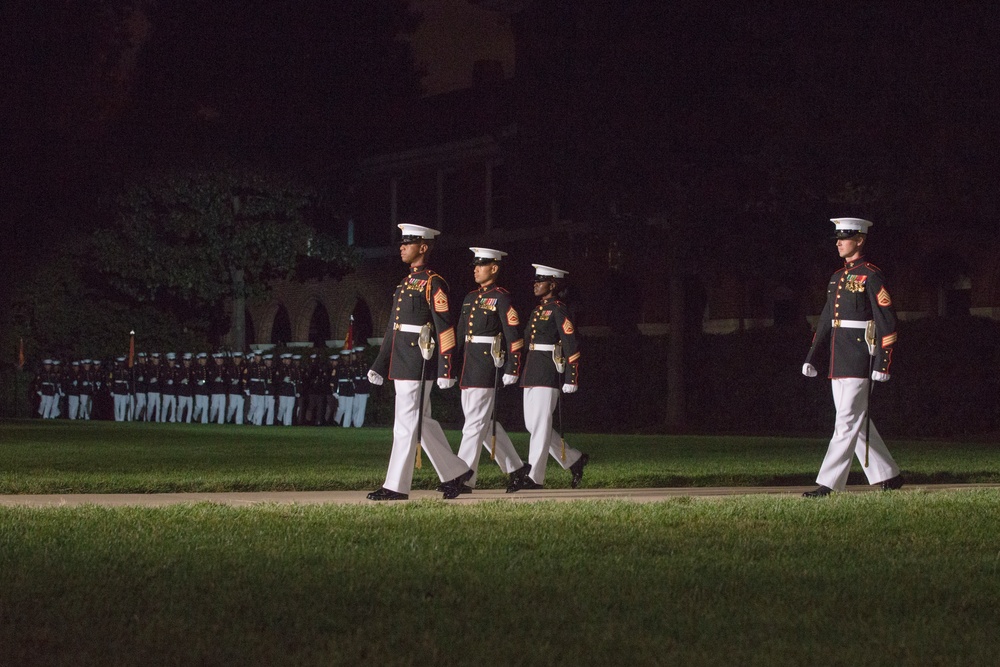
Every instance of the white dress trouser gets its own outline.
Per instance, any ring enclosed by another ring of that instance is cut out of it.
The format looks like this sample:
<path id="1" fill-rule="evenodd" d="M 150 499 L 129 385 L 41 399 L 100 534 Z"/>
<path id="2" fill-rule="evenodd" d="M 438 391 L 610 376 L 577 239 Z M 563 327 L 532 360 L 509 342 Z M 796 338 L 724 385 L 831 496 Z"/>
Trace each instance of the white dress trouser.
<path id="1" fill-rule="evenodd" d="M 250 405 L 247 417 L 249 422 L 254 425 L 261 425 L 264 412 L 264 395 L 250 394 Z"/>
<path id="2" fill-rule="evenodd" d="M 526 387 L 524 391 L 523 399 L 525 424 L 530 434 L 530 444 L 528 461 L 531 465 L 530 478 L 539 485 L 544 484 L 546 469 L 547 455 L 551 455 L 563 469 L 569 469 L 583 454 L 567 445 L 564 459 L 562 455 L 562 441 L 559 435 L 552 427 L 553 415 L 559 396 L 560 390 L 556 388 L 542 387 Z"/>
<path id="3" fill-rule="evenodd" d="M 210 400 L 210 410 L 208 420 L 210 422 L 221 424 L 225 423 L 226 413 L 226 394 L 212 394 Z"/>
<path id="4" fill-rule="evenodd" d="M 856 455 L 863 466 L 865 455 L 865 439 L 864 426 L 868 400 L 868 384 L 871 380 L 860 378 L 836 378 L 831 381 L 836 413 L 835 430 L 817 478 L 817 483 L 841 492 L 846 486 L 853 456 Z M 876 484 L 896 476 L 900 471 L 873 423 L 870 423 L 870 441 L 869 466 L 863 469 L 870 484 Z"/>
<path id="5" fill-rule="evenodd" d="M 78 394 L 68 394 L 67 413 L 67 418 L 74 421 L 77 417 L 79 411 L 80 397 Z"/>
<path id="6" fill-rule="evenodd" d="M 53 418 L 53 405 L 57 400 L 57 396 L 42 394 L 39 406 L 39 415 L 44 419 L 48 419 Z"/>
<path id="7" fill-rule="evenodd" d="M 364 423 L 368 394 L 356 394 L 353 399 L 352 404 L 352 425 L 355 427 L 362 427 Z"/>
<path id="8" fill-rule="evenodd" d="M 132 419 L 138 422 L 140 415 L 142 415 L 146 404 L 146 392 L 140 392 L 132 395 Z"/>
<path id="9" fill-rule="evenodd" d="M 462 441 L 460 445 L 458 455 L 475 473 L 467 485 L 474 487 L 476 482 L 479 459 L 483 449 L 487 450 L 488 456 L 492 449 L 491 417 L 494 399 L 494 392 L 492 388 L 466 388 L 461 390 L 461 399 L 465 420 Z M 496 423 L 496 462 L 503 473 L 508 475 L 524 466 L 523 462 L 501 424 Z"/>
<path id="10" fill-rule="evenodd" d="M 420 381 L 394 380 L 396 394 L 393 433 L 393 446 L 384 487 L 390 490 L 408 494 L 411 488 L 416 452 L 416 431 L 419 403 Z M 439 423 L 431 417 L 430 393 L 433 381 L 425 381 L 422 421 L 421 442 L 423 449 L 442 482 L 453 480 L 468 471 L 469 467 L 454 454 Z"/>
<path id="11" fill-rule="evenodd" d="M 168 422 L 172 423 L 176 422 L 178 417 L 177 412 L 177 396 L 172 394 L 161 394 L 161 406 L 159 418 L 159 422 Z"/>
<path id="12" fill-rule="evenodd" d="M 263 424 L 268 425 L 273 425 L 274 423 L 276 399 L 274 395 L 265 395 L 263 398 L 263 410 L 264 412 L 262 420 Z"/>
<path id="13" fill-rule="evenodd" d="M 114 416 L 115 421 L 120 422 L 129 420 L 128 417 L 128 405 L 130 401 L 130 398 L 128 394 L 113 394 Z"/>
<path id="14" fill-rule="evenodd" d="M 245 398 L 243 394 L 239 393 L 237 394 L 229 394 L 229 405 L 226 417 L 226 422 L 242 425 L 244 421 Z"/>
<path id="15" fill-rule="evenodd" d="M 161 396 L 159 392 L 147 392 L 147 411 L 145 417 L 145 421 L 150 422 L 156 422 L 161 421 L 160 417 L 161 413 L 160 409 L 161 407 Z"/>
<path id="16" fill-rule="evenodd" d="M 209 403 L 209 395 L 197 394 L 194 398 L 194 409 L 192 417 L 194 421 L 199 422 L 203 424 L 208 423 Z"/>
<path id="17" fill-rule="evenodd" d="M 192 419 L 193 400 L 193 396 L 177 396 L 177 422 L 191 423 Z"/>
<path id="18" fill-rule="evenodd" d="M 91 419 L 92 407 L 93 404 L 92 395 L 86 394 L 81 394 L 79 401 L 79 409 L 78 416 L 80 419 L 89 420 Z M 56 404 L 56 417 L 58 414 L 58 404 Z"/>
<path id="19" fill-rule="evenodd" d="M 280 396 L 278 399 L 279 403 L 278 407 L 277 418 L 279 422 L 286 426 L 292 425 L 292 421 L 296 397 L 292 396 Z"/>
<path id="20" fill-rule="evenodd" d="M 353 409 L 355 396 L 345 396 L 341 395 L 338 401 L 338 407 L 335 418 L 335 422 L 339 424 L 343 427 L 350 427 L 352 424 Z"/>

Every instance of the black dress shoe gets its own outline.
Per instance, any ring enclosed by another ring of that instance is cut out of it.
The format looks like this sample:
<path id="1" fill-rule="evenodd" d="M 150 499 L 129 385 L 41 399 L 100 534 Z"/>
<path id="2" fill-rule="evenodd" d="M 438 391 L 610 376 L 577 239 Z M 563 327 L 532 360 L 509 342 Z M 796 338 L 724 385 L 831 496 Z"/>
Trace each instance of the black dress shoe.
<path id="1" fill-rule="evenodd" d="M 900 475 L 896 475 L 896 476 L 884 481 L 880 483 L 880 486 L 883 491 L 888 491 L 897 490 L 901 488 L 904 483 L 902 478 Z"/>
<path id="2" fill-rule="evenodd" d="M 513 493 L 519 490 L 530 472 L 531 466 L 530 464 L 524 464 L 522 467 L 512 472 L 509 478 L 509 483 L 506 489 L 506 493 Z"/>
<path id="3" fill-rule="evenodd" d="M 523 481 L 520 483 L 519 488 L 521 490 L 539 490 L 544 488 L 542 484 L 535 483 L 530 477 L 525 477 Z"/>
<path id="4" fill-rule="evenodd" d="M 583 476 L 584 468 L 589 463 L 589 455 L 585 453 L 569 468 L 572 474 L 571 487 L 575 489 L 579 486 Z"/>
<path id="5" fill-rule="evenodd" d="M 832 489 L 826 486 L 822 485 L 816 489 L 812 491 L 808 491 L 803 493 L 803 497 L 812 498 L 819 498 L 828 496 L 832 493 Z"/>
<path id="6" fill-rule="evenodd" d="M 471 493 L 472 489 L 465 484 L 474 474 L 471 469 L 458 477 L 441 484 L 439 488 L 443 493 L 443 499 L 452 499 L 456 498 L 463 493 Z"/>
<path id="7" fill-rule="evenodd" d="M 377 501 L 390 500 L 404 500 L 408 499 L 408 494 L 400 493 L 383 487 L 366 495 L 368 499 Z"/>

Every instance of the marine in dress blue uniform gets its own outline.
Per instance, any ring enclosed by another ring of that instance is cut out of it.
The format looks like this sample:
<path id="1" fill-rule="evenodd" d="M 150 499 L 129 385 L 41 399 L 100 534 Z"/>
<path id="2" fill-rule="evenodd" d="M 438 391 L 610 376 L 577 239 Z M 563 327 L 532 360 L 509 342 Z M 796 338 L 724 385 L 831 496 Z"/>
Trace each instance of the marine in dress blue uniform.
<path id="1" fill-rule="evenodd" d="M 463 362 L 459 382 L 464 418 L 463 435 L 458 454 L 471 468 L 473 475 L 462 492 L 475 487 L 480 456 L 484 448 L 493 456 L 502 472 L 509 477 L 508 491 L 515 491 L 530 468 L 519 456 L 501 424 L 496 422 L 496 441 L 494 446 L 491 428 L 495 397 L 496 367 L 491 352 L 495 336 L 501 336 L 505 358 L 502 379 L 504 387 L 518 382 L 523 341 L 519 329 L 520 321 L 508 291 L 496 284 L 502 258 L 508 253 L 493 249 L 472 247 L 474 279 L 478 286 L 464 298 L 459 320 L 457 346 Z"/>
<path id="2" fill-rule="evenodd" d="M 831 276 L 827 290 L 828 298 L 817 323 L 813 341 L 801 371 L 809 378 L 819 375 L 812 362 L 821 346 L 829 346 L 829 371 L 836 410 L 835 430 L 817 478 L 818 488 L 803 494 L 808 497 L 822 497 L 845 488 L 853 456 L 865 463 L 866 435 L 869 442 L 869 465 L 863 469 L 870 484 L 880 484 L 884 490 L 899 489 L 903 484 L 898 467 L 873 423 L 869 421 L 870 434 L 866 434 L 865 427 L 871 381 L 889 381 L 893 350 L 897 339 L 897 320 L 883 274 L 876 266 L 864 259 L 864 245 L 872 222 L 857 218 L 835 218 L 837 249 L 845 264 Z M 870 350 L 865 331 L 874 326 L 874 349 Z"/>
<path id="3" fill-rule="evenodd" d="M 364 346 L 354 346 L 353 351 L 354 361 L 352 365 L 353 375 L 354 395 L 352 413 L 352 425 L 355 427 L 362 427 L 364 423 L 365 419 L 368 398 L 370 394 L 370 384 L 365 371 L 362 355 L 364 351 Z"/>
<path id="4" fill-rule="evenodd" d="M 553 427 L 553 414 L 561 391 L 565 394 L 573 393 L 578 389 L 580 354 L 578 338 L 568 307 L 556 297 L 557 290 L 569 272 L 538 264 L 533 264 L 536 271 L 533 289 L 539 302 L 531 314 L 524 335 L 526 353 L 520 385 L 524 388 L 523 400 L 525 424 L 530 434 L 530 445 L 528 461 L 532 469 L 519 488 L 530 489 L 542 488 L 545 479 L 547 458 L 550 454 L 563 468 L 572 471 L 571 485 L 574 489 L 580 484 L 589 456 L 565 444 Z M 556 343 L 561 343 L 565 366 L 561 373 L 553 360 L 553 353 Z"/>
<path id="5" fill-rule="evenodd" d="M 409 273 L 397 287 L 393 296 L 393 305 L 379 354 L 368 373 L 368 380 L 375 385 L 381 385 L 386 377 L 394 382 L 396 392 L 392 452 L 384 486 L 368 495 L 371 500 L 393 500 L 406 499 L 410 490 L 417 446 L 422 446 L 440 478 L 446 499 L 459 496 L 461 485 L 473 475 L 469 466 L 452 451 L 438 422 L 431 417 L 430 390 L 435 375 L 440 389 L 448 389 L 455 385 L 453 362 L 456 346 L 455 332 L 449 309 L 448 286 L 444 279 L 426 265 L 435 238 L 440 232 L 419 225 L 401 224 L 402 238 L 399 251 L 402 261 L 409 266 Z M 436 340 L 435 355 L 425 364 L 418 345 L 420 329 L 430 323 Z M 423 397 L 421 439 L 418 445 L 416 437 L 421 392 Z"/>

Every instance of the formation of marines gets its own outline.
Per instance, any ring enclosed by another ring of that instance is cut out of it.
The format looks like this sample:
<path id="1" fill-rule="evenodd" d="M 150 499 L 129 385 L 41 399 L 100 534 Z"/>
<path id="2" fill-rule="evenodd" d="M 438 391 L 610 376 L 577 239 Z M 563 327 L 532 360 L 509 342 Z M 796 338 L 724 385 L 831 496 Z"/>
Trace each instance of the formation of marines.
<path id="1" fill-rule="evenodd" d="M 390 317 L 380 350 L 367 375 L 372 384 L 381 385 L 388 379 L 394 382 L 395 402 L 392 450 L 385 482 L 367 498 L 380 501 L 408 499 L 415 465 L 419 467 L 423 450 L 441 481 L 439 489 L 448 500 L 473 491 L 482 448 L 486 448 L 508 478 L 507 492 L 543 488 L 548 455 L 571 473 L 571 487 L 579 486 L 590 457 L 568 446 L 551 425 L 560 395 L 576 392 L 580 354 L 577 334 L 567 306 L 556 297 L 568 272 L 535 263 L 535 293 L 539 300 L 522 336 L 519 317 L 506 291 L 496 283 L 505 252 L 488 248 L 473 248 L 473 277 L 477 286 L 464 300 L 457 330 L 450 314 L 448 283 L 428 265 L 438 231 L 423 226 L 401 223 L 400 258 L 409 270 L 394 292 Z M 525 423 L 531 437 L 527 464 L 520 458 L 495 417 L 496 396 L 501 380 L 504 386 L 518 384 L 523 388 Z M 465 424 L 459 454 L 453 453 L 438 422 L 432 417 L 430 395 L 434 381 L 444 391 L 460 383 Z M 525 350 L 528 354 L 523 369 L 520 361 Z"/>
<path id="2" fill-rule="evenodd" d="M 40 418 L 105 419 L 128 421 L 271 425 L 316 425 L 363 426 L 370 387 L 362 358 L 364 347 L 355 347 L 330 355 L 315 353 L 307 355 L 287 353 L 276 355 L 256 351 L 245 356 L 241 353 L 174 353 L 138 352 L 131 367 L 122 355 L 109 364 L 97 359 L 83 359 L 62 363 L 60 359 L 45 358 L 33 384 Z M 350 410 L 341 409 L 349 402 Z"/>
<path id="3" fill-rule="evenodd" d="M 548 457 L 570 472 L 573 489 L 580 484 L 590 456 L 567 445 L 561 428 L 562 396 L 578 391 L 581 351 L 571 311 L 558 295 L 569 272 L 536 263 L 533 293 L 538 301 L 523 329 L 509 292 L 497 283 L 506 252 L 473 246 L 473 278 L 477 287 L 465 296 L 457 324 L 451 319 L 449 284 L 428 265 L 438 230 L 401 223 L 400 258 L 409 271 L 394 291 L 389 320 L 378 355 L 365 374 L 358 348 L 347 349 L 322 361 L 314 353 L 306 363 L 300 355 L 282 354 L 275 365 L 273 355 L 256 353 L 245 362 L 241 354 L 206 354 L 161 355 L 140 353 L 134 369 L 121 357 L 106 371 L 98 360 L 77 360 L 63 373 L 58 360 L 46 359 L 35 383 L 41 417 L 56 418 L 65 407 L 69 419 L 90 419 L 95 397 L 108 393 L 113 399 L 115 420 L 228 422 L 257 424 L 336 423 L 346 427 L 363 425 L 369 386 L 394 381 L 395 397 L 392 451 L 384 484 L 367 497 L 377 501 L 408 499 L 415 467 L 421 467 L 423 450 L 438 475 L 445 500 L 474 491 L 481 455 L 486 452 L 508 478 L 507 493 L 544 488 Z M 829 371 L 837 414 L 833 437 L 817 478 L 818 488 L 803 495 L 817 499 L 844 489 L 853 456 L 861 460 L 869 483 L 891 492 L 904 486 L 900 470 L 868 416 L 872 382 L 888 382 L 897 332 L 892 300 L 881 271 L 863 257 L 870 221 L 857 218 L 835 218 L 835 241 L 844 266 L 829 279 L 827 304 L 820 315 L 802 373 L 809 378 L 819 375 L 814 365 L 821 347 L 829 346 Z M 527 460 L 522 460 L 496 417 L 496 397 L 501 385 L 522 387 L 524 421 L 531 438 Z M 430 394 L 434 383 L 443 391 L 459 385 L 465 422 L 458 454 L 452 450 L 439 423 L 432 416 Z"/>

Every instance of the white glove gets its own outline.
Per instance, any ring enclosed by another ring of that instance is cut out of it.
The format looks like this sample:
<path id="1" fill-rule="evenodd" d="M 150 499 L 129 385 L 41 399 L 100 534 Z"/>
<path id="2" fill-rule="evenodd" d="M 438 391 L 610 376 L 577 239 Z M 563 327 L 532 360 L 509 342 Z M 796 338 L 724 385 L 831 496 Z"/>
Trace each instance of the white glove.
<path id="1" fill-rule="evenodd" d="M 457 380 L 456 378 L 438 378 L 437 383 L 439 388 L 443 390 L 448 389 L 452 387 L 456 384 Z"/>
<path id="2" fill-rule="evenodd" d="M 802 368 L 802 374 L 807 377 L 816 377 L 818 373 L 816 369 L 813 365 L 809 363 L 805 363 Z"/>
<path id="3" fill-rule="evenodd" d="M 514 384 L 518 381 L 518 376 L 511 374 L 504 374 L 502 377 L 502 381 L 505 387 Z"/>
<path id="4" fill-rule="evenodd" d="M 384 381 L 383 377 L 373 370 L 368 370 L 367 377 L 370 383 L 374 385 L 382 385 Z"/>
<path id="5" fill-rule="evenodd" d="M 576 392 L 579 386 L 575 384 L 565 383 L 562 387 L 562 393 L 568 394 Z"/>
<path id="6" fill-rule="evenodd" d="M 890 379 L 890 375 L 886 373 L 883 373 L 879 371 L 872 371 L 872 380 L 880 382 L 886 382 Z"/>

